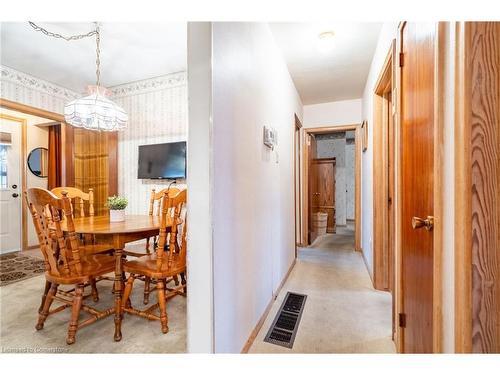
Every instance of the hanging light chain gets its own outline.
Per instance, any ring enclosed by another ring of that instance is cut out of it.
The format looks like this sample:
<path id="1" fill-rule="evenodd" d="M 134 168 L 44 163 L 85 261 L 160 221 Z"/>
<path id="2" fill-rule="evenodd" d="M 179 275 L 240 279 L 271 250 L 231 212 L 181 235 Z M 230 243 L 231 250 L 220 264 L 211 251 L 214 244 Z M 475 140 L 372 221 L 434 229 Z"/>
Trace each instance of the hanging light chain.
<path id="1" fill-rule="evenodd" d="M 80 40 L 85 38 L 94 36 L 95 34 L 96 40 L 96 86 L 100 87 L 100 30 L 99 23 L 95 21 L 95 29 L 85 34 L 82 34 L 66 36 L 57 33 L 51 32 L 37 25 L 33 22 L 29 21 L 30 26 L 37 31 L 41 32 L 45 35 L 51 37 L 68 41 Z"/>
<path id="2" fill-rule="evenodd" d="M 68 41 L 79 40 L 87 37 L 91 37 L 97 34 L 99 30 L 93 30 L 85 34 L 80 34 L 76 35 L 66 36 L 56 33 L 51 32 L 41 27 L 30 21 L 29 22 L 30 26 L 34 29 L 41 32 L 47 36 L 65 40 Z"/>
<path id="3" fill-rule="evenodd" d="M 100 32 L 99 23 L 95 22 L 96 27 L 95 31 L 96 39 L 96 86 L 99 87 L 100 85 Z"/>

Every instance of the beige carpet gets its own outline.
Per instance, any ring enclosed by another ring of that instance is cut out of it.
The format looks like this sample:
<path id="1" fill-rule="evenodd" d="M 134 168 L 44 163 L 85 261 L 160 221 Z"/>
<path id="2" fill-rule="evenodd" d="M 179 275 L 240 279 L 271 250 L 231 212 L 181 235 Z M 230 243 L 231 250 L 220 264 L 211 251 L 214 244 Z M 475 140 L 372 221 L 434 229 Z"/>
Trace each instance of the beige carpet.
<path id="1" fill-rule="evenodd" d="M 186 351 L 186 299 L 181 296 L 177 296 L 167 302 L 167 310 L 169 317 L 169 333 L 162 335 L 159 321 L 149 321 L 139 317 L 126 314 L 122 325 L 123 339 L 119 342 L 113 341 L 114 325 L 113 316 L 108 317 L 78 331 L 75 344 L 66 346 L 66 336 L 70 313 L 69 309 L 48 317 L 43 330 L 39 331 L 35 330 L 37 315 L 45 280 L 43 275 L 8 285 L 0 288 L 0 303 L 1 307 L 0 324 L 0 352 L 85 353 L 177 353 Z M 113 296 L 111 292 L 111 282 L 103 281 L 97 284 L 101 299 L 97 304 L 98 309 L 113 306 Z M 142 301 L 143 283 L 137 280 L 134 286 L 134 292 L 131 299 L 134 305 L 142 309 Z M 156 303 L 156 293 L 152 293 L 150 299 L 151 303 Z M 90 297 L 85 303 L 95 306 Z M 88 316 L 85 312 L 82 317 Z"/>
<path id="2" fill-rule="evenodd" d="M 296 264 L 273 306 L 250 350 L 251 353 L 394 353 L 395 349 L 391 336 L 391 297 L 389 293 L 374 290 L 360 252 L 354 252 L 354 237 L 351 229 L 339 227 L 338 234 L 321 236 L 310 248 L 300 248 Z M 287 291 L 300 293 L 308 295 L 301 321 L 292 350 L 263 341 L 279 307 L 282 303 Z"/>

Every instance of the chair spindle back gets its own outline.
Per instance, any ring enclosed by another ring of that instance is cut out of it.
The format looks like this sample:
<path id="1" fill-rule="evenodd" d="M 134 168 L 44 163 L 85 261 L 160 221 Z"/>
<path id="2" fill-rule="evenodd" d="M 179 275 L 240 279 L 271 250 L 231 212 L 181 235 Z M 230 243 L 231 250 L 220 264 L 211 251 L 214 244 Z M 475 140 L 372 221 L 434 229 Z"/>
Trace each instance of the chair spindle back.
<path id="1" fill-rule="evenodd" d="M 55 194 L 47 190 L 39 188 L 29 188 L 26 194 L 28 205 L 30 210 L 42 253 L 44 257 L 47 271 L 52 274 L 59 276 L 79 276 L 82 272 L 81 258 L 79 242 L 75 229 L 73 219 L 71 202 L 67 192 L 62 192 L 62 198 L 58 198 Z M 50 221 L 46 215 L 46 210 L 50 211 Z M 58 251 L 54 245 L 52 241 L 57 241 Z"/>
<path id="2" fill-rule="evenodd" d="M 168 262 L 168 267 L 171 267 L 175 255 L 179 258 L 181 264 L 185 265 L 187 248 L 186 244 L 187 224 L 187 217 L 181 218 L 185 211 L 184 209 L 187 202 L 187 190 L 172 193 L 172 189 L 164 193 L 161 216 L 160 223 L 160 229 L 157 256 L 157 270 L 161 271 L 164 260 Z M 165 246 L 167 239 L 167 226 L 172 222 L 169 243 L 169 250 L 166 258 L 165 256 Z M 178 238 L 179 227 L 182 228 L 181 240 L 179 245 Z M 173 210 L 173 217 L 168 213 Z"/>

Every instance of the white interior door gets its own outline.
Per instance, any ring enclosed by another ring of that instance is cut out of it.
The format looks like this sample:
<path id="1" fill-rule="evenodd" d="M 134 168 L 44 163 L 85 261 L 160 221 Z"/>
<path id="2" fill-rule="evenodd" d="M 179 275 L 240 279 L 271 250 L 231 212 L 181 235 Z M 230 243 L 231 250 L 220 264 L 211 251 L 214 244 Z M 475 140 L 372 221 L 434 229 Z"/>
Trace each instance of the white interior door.
<path id="1" fill-rule="evenodd" d="M 0 118 L 0 125 L 1 138 L 0 147 L 0 253 L 4 253 L 21 250 L 21 211 L 22 207 L 21 180 L 21 124 L 16 121 Z"/>

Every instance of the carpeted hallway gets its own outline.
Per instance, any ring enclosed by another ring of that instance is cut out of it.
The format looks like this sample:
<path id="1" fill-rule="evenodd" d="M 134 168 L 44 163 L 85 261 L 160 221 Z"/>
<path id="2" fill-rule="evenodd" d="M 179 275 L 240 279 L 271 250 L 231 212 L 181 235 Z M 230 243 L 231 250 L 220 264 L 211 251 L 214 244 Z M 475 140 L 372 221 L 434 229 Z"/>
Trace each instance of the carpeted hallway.
<path id="1" fill-rule="evenodd" d="M 336 234 L 328 234 L 317 239 L 311 247 L 299 249 L 297 262 L 282 290 L 274 303 L 264 324 L 250 349 L 250 353 L 395 353 L 395 347 L 391 337 L 391 294 L 374 289 L 360 253 L 354 251 L 354 233 L 350 227 L 339 227 Z M 289 291 L 308 295 L 293 348 L 290 349 L 264 342 L 263 340 L 288 290 Z"/>

